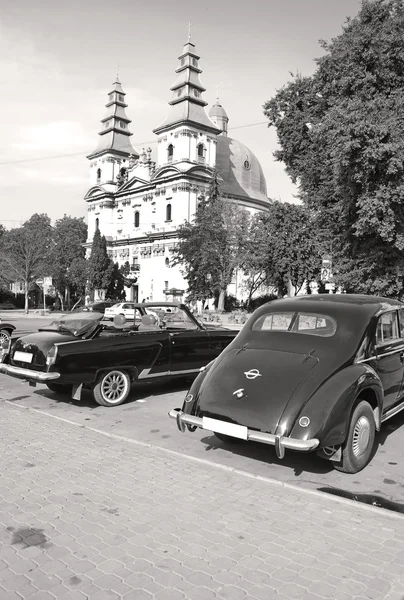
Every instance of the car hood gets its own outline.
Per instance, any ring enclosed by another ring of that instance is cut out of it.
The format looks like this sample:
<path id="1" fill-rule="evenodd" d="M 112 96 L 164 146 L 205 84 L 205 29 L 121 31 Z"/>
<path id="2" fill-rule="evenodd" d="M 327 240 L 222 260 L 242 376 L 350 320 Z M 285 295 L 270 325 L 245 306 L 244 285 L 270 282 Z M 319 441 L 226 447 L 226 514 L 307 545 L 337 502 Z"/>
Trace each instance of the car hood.
<path id="1" fill-rule="evenodd" d="M 265 349 L 239 348 L 227 353 L 213 364 L 203 381 L 197 395 L 197 403 L 196 414 L 232 422 L 256 429 L 275 434 L 279 423 L 288 406 L 295 405 L 294 414 L 301 407 L 307 398 L 299 398 L 299 390 L 302 384 L 319 362 L 317 358 L 309 354 L 305 354 Z"/>
<path id="2" fill-rule="evenodd" d="M 29 369 L 46 369 L 46 357 L 47 353 L 54 344 L 63 342 L 67 342 L 79 339 L 70 334 L 62 334 L 58 332 L 39 332 L 24 336 L 16 340 L 11 351 L 11 364 Z M 15 360 L 15 352 L 21 352 L 25 354 L 32 355 L 32 359 L 27 355 L 27 361 Z"/>

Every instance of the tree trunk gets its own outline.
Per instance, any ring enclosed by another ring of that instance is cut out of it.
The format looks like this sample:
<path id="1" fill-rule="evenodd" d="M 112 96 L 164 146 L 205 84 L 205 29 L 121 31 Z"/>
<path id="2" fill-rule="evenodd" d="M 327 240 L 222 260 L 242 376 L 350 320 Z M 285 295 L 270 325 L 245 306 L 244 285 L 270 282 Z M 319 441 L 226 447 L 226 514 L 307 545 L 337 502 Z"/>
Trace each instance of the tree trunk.
<path id="1" fill-rule="evenodd" d="M 28 314 L 29 310 L 29 305 L 28 292 L 29 286 L 27 280 L 25 283 L 25 291 L 24 289 L 25 297 L 25 313 Z"/>
<path id="2" fill-rule="evenodd" d="M 224 312 L 224 305 L 226 293 L 226 289 L 221 289 L 220 292 L 218 303 L 218 312 Z"/>

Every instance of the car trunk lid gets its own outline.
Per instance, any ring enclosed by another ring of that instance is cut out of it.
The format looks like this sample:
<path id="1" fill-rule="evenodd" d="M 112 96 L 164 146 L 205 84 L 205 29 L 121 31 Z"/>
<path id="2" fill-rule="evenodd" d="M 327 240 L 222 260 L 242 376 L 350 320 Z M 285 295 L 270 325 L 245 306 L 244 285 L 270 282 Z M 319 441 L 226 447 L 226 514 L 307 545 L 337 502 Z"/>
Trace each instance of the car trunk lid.
<path id="1" fill-rule="evenodd" d="M 198 401 L 200 415 L 243 425 L 270 433 L 276 433 L 276 428 L 286 407 L 291 401 L 301 384 L 318 362 L 312 353 L 306 354 L 267 349 L 241 348 L 228 353 L 212 368 L 199 390 Z"/>

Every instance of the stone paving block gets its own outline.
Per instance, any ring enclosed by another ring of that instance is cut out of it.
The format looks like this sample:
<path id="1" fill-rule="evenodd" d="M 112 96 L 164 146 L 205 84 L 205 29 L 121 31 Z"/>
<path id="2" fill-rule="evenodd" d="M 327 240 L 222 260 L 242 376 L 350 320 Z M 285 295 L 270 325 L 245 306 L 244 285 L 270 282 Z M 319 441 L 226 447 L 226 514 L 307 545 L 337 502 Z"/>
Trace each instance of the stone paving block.
<path id="1" fill-rule="evenodd" d="M 54 587 L 37 591 L 51 594 L 52 600 L 96 600 L 117 597 L 121 600 L 223 600 L 302 598 L 306 600 L 354 600 L 362 596 L 368 600 L 395 600 L 404 565 L 404 520 L 390 518 L 382 511 L 378 513 L 334 502 L 326 498 L 275 485 L 201 463 L 197 465 L 185 457 L 164 454 L 162 450 L 132 444 L 60 421 L 43 414 L 0 403 L 0 417 L 5 425 L 5 435 L 0 444 L 5 463 L 10 466 L 1 482 L 9 502 L 4 505 L 8 512 L 5 520 L 2 505 L 1 524 L 23 529 L 41 530 L 47 541 L 42 545 L 40 535 L 34 532 L 22 538 L 40 545 L 11 545 L 11 539 L 0 529 L 0 585 L 31 573 L 21 566 L 25 562 L 38 565 L 43 577 L 36 581 L 45 588 L 50 575 L 62 580 Z M 35 444 L 29 434 L 34 427 L 41 446 Z M 28 588 L 21 579 L 20 591 Z M 36 467 L 25 467 L 30 462 Z"/>

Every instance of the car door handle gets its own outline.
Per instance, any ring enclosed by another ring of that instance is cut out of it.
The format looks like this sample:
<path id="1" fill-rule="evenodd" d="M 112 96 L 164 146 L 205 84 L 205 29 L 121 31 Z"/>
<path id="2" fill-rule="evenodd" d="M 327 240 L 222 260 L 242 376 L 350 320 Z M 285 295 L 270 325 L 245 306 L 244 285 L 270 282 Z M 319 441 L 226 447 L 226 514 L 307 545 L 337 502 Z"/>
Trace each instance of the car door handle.
<path id="1" fill-rule="evenodd" d="M 400 358 L 401 363 L 404 363 L 404 351 L 401 351 L 399 356 Z"/>

